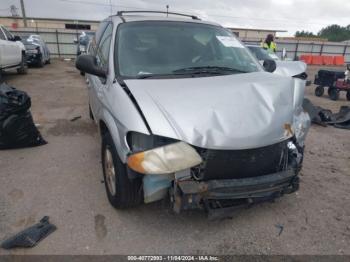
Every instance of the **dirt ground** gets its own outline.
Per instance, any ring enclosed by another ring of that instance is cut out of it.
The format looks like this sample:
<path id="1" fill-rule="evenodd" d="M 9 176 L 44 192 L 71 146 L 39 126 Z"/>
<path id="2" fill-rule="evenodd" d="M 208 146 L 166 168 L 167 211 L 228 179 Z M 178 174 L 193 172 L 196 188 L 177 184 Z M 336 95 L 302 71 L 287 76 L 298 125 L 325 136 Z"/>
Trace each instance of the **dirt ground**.
<path id="1" fill-rule="evenodd" d="M 0 151 L 0 241 L 48 215 L 58 229 L 36 247 L 31 249 L 20 249 L 9 252 L 0 249 L 0 254 L 217 254 L 350 254 L 350 131 L 326 127 L 312 126 L 306 142 L 306 151 L 304 165 L 301 175 L 301 189 L 296 193 L 285 196 L 274 203 L 267 203 L 237 212 L 232 220 L 209 222 L 203 212 L 185 212 L 179 215 L 173 214 L 165 204 L 161 202 L 142 206 L 131 210 L 117 211 L 110 206 L 106 198 L 100 163 L 100 142 L 96 128 L 88 118 L 87 95 L 84 79 L 74 68 L 73 62 L 54 60 L 52 64 L 41 69 L 31 68 L 26 76 L 11 74 L 5 77 L 6 81 L 17 88 L 27 91 L 32 98 L 32 112 L 36 123 L 41 125 L 41 131 L 48 144 L 40 147 L 27 149 Z M 349 105 L 343 93 L 336 103 L 325 96 L 320 98 L 313 96 L 314 86 L 309 86 L 305 95 L 316 104 L 337 111 L 341 105 Z M 309 73 L 311 80 L 317 68 L 311 67 Z M 69 120 L 78 116 L 83 117 L 74 122 Z"/>

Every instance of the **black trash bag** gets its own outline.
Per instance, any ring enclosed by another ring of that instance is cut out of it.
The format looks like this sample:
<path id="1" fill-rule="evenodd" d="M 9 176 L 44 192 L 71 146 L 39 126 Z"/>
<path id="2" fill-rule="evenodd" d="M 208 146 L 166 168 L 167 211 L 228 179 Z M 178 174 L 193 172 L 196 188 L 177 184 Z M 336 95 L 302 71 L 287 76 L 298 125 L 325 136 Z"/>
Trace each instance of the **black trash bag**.
<path id="1" fill-rule="evenodd" d="M 57 229 L 55 225 L 54 225 L 49 222 L 49 218 L 50 217 L 46 216 L 40 220 L 40 222 L 20 232 L 12 237 L 9 238 L 2 242 L 1 247 L 4 249 L 10 249 L 19 247 L 23 247 L 27 248 L 29 247 L 33 247 L 40 241 L 46 237 Z"/>
<path id="2" fill-rule="evenodd" d="M 30 147 L 43 145 L 47 143 L 42 137 L 40 133 L 35 126 L 32 116 L 29 110 L 31 103 L 30 97 L 24 92 L 9 86 L 5 83 L 0 85 L 0 149 L 8 149 Z"/>

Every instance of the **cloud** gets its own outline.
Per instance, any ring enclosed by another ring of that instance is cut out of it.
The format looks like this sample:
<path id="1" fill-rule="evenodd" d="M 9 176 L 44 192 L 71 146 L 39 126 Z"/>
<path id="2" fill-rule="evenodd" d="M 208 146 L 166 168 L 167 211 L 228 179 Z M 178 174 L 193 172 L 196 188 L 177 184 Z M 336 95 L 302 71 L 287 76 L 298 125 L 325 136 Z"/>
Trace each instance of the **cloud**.
<path id="1" fill-rule="evenodd" d="M 317 32 L 323 27 L 330 24 L 336 23 L 344 26 L 350 23 L 348 18 L 350 11 L 350 1 L 346 0 L 310 0 L 306 1 L 302 0 L 205 0 L 120 0 L 111 0 L 114 14 L 120 9 L 155 10 L 166 10 L 166 5 L 170 5 L 170 11 L 175 11 L 189 13 L 194 13 L 204 19 L 217 22 L 225 26 L 274 29 L 279 29 L 288 30 L 288 34 L 291 35 L 298 30 L 305 30 Z M 101 20 L 110 14 L 109 0 L 25 0 L 27 16 L 40 17 L 79 19 L 83 20 Z M 20 8 L 19 0 L 1 0 L 0 7 L 0 14 L 9 14 L 9 11 L 3 10 L 13 4 Z"/>

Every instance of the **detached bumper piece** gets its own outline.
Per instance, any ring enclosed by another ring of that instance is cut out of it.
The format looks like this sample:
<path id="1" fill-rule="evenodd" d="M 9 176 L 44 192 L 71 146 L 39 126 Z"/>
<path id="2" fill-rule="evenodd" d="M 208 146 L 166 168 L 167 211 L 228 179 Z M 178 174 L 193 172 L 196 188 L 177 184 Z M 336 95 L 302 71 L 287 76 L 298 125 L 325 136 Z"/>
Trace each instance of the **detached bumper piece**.
<path id="1" fill-rule="evenodd" d="M 40 220 L 40 222 L 20 232 L 14 236 L 4 241 L 0 246 L 4 249 L 9 249 L 22 247 L 25 248 L 34 247 L 39 242 L 57 229 L 55 225 L 54 225 L 49 222 L 49 218 L 50 217 L 46 216 Z"/>
<path id="2" fill-rule="evenodd" d="M 294 170 L 289 170 L 264 176 L 235 179 L 220 180 L 200 181 L 189 180 L 183 181 L 177 181 L 174 186 L 173 193 L 174 210 L 179 213 L 181 210 L 198 209 L 205 209 L 208 213 L 209 219 L 216 219 L 230 217 L 233 211 L 239 208 L 248 207 L 254 204 L 272 200 L 286 194 L 292 193 L 298 190 L 299 186 L 299 179 Z"/>

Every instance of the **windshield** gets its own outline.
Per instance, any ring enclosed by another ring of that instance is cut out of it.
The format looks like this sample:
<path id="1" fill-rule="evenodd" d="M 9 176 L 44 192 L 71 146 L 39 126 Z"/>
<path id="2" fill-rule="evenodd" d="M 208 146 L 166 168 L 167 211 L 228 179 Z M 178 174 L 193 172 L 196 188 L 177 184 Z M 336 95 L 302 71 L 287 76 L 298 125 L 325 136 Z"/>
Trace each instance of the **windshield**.
<path id="1" fill-rule="evenodd" d="M 38 39 L 34 38 L 31 36 L 23 36 L 22 35 L 21 40 L 24 45 L 38 45 L 39 43 Z"/>
<path id="2" fill-rule="evenodd" d="M 270 60 L 279 60 L 278 56 L 273 53 L 270 53 L 263 49 L 263 48 L 256 46 L 247 46 L 250 50 L 256 57 L 259 61 Z"/>
<path id="3" fill-rule="evenodd" d="M 118 29 L 118 33 L 116 53 L 117 75 L 129 78 L 137 78 L 192 75 L 192 78 L 195 74 L 199 76 L 217 74 L 229 74 L 246 73 L 260 71 L 261 67 L 245 48 L 230 32 L 220 27 L 197 23 L 175 22 L 133 22 L 121 24 Z"/>

